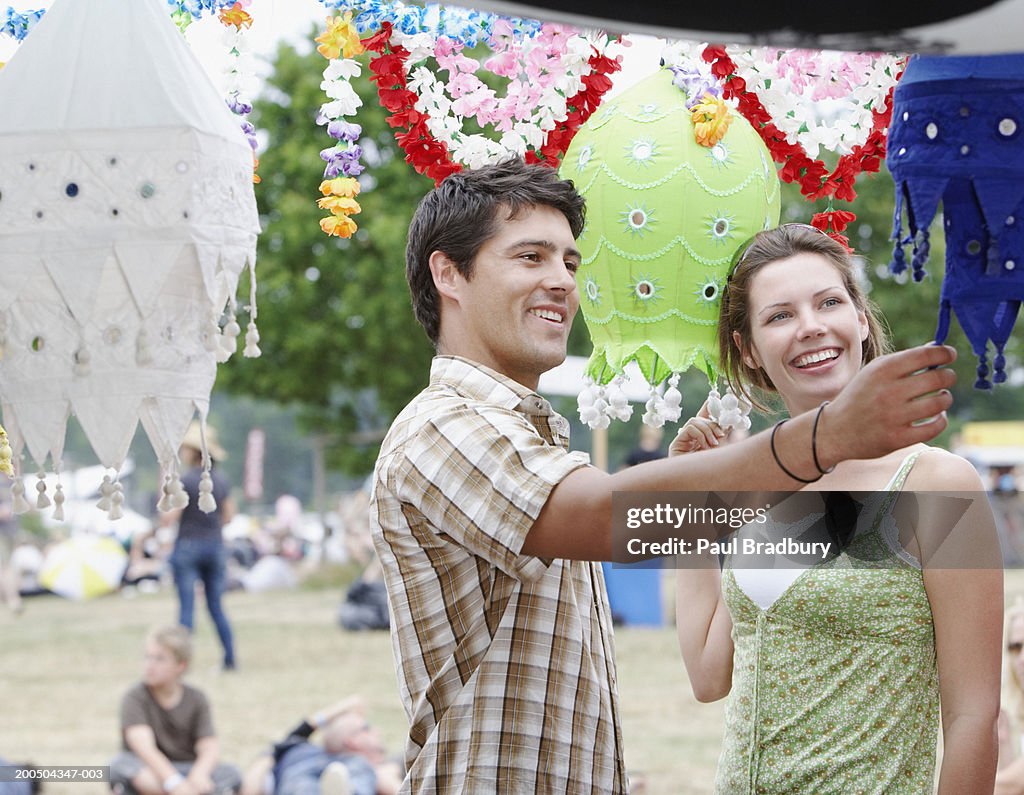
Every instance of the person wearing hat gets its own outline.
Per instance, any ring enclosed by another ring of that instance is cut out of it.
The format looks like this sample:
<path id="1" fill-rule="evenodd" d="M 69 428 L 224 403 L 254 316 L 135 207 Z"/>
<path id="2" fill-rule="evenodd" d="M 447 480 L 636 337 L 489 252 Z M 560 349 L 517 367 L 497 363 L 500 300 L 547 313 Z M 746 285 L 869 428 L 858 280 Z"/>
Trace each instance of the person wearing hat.
<path id="1" fill-rule="evenodd" d="M 203 475 L 203 444 L 213 462 L 226 460 L 227 454 L 218 443 L 214 429 L 207 424 L 204 434 L 199 422 L 193 421 L 183 439 L 179 454 L 183 471 L 181 481 L 190 501 L 184 508 L 164 514 L 162 522 L 169 525 L 177 522 L 178 530 L 170 562 L 179 599 L 179 623 L 191 631 L 193 626 L 195 583 L 202 580 L 206 602 L 223 648 L 223 670 L 236 669 L 232 628 L 222 605 L 226 574 L 225 568 L 226 556 L 222 532 L 223 526 L 234 516 L 235 510 L 228 481 L 215 469 L 210 472 L 216 509 L 208 513 L 201 510 L 199 503 L 200 481 Z"/>

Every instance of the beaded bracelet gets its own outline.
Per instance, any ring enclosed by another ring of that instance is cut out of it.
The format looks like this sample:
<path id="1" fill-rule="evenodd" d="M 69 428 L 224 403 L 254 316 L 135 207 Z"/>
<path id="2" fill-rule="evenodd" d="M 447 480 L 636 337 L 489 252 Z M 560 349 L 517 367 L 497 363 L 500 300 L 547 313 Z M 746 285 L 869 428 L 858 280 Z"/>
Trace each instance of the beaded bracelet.
<path id="1" fill-rule="evenodd" d="M 822 476 L 821 474 L 810 480 L 797 476 L 784 466 L 780 459 L 776 449 L 775 438 L 778 431 L 789 420 L 785 419 L 778 422 L 773 428 L 770 437 L 770 448 L 776 463 L 785 474 L 795 480 L 807 484 L 813 483 L 819 480 Z M 813 441 L 812 443 L 812 452 L 813 450 Z"/>
<path id="2" fill-rule="evenodd" d="M 830 402 L 825 400 L 820 406 L 816 414 L 812 429 L 812 455 L 815 466 L 822 475 L 831 473 L 835 468 L 834 464 L 827 469 L 822 468 L 817 453 L 816 441 L 819 422 L 824 409 Z"/>

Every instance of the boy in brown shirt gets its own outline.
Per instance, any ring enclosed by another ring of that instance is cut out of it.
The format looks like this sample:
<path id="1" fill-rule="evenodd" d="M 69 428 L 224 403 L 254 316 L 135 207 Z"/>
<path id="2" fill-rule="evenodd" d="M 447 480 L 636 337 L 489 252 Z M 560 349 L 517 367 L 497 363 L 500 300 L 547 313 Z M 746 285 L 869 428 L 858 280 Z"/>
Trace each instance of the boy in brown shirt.
<path id="1" fill-rule="evenodd" d="M 182 681 L 191 659 L 192 648 L 190 635 L 183 626 L 171 626 L 152 631 L 146 641 L 143 680 L 128 690 L 122 701 L 121 714 L 123 750 L 111 763 L 111 784 L 115 792 L 136 793 L 140 795 L 204 795 L 236 792 L 240 784 L 240 772 L 233 766 L 219 763 L 219 744 L 215 735 L 208 701 L 202 692 Z"/>

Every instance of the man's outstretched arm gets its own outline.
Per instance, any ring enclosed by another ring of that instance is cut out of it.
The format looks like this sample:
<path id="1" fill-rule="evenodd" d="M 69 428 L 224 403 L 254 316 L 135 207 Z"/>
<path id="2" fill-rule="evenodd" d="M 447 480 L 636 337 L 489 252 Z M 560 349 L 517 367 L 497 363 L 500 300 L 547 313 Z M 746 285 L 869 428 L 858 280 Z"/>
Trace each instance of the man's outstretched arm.
<path id="1" fill-rule="evenodd" d="M 574 470 L 555 487 L 525 540 L 521 553 L 540 557 L 586 560 L 612 560 L 611 522 L 613 493 L 635 491 L 789 491 L 804 485 L 782 472 L 771 451 L 768 431 L 741 442 L 705 452 L 698 456 L 682 456 L 642 464 L 611 475 L 591 467 Z M 817 433 L 817 459 L 825 469 L 845 459 L 873 459 L 909 445 L 930 440 L 947 428 L 944 412 L 953 404 L 949 389 L 955 382 L 954 372 L 944 368 L 956 359 L 956 351 L 949 347 L 929 344 L 881 357 L 866 365 L 822 414 Z M 816 411 L 794 417 L 776 436 L 778 458 L 794 473 L 809 480 L 819 474 L 812 455 L 811 436 Z"/>

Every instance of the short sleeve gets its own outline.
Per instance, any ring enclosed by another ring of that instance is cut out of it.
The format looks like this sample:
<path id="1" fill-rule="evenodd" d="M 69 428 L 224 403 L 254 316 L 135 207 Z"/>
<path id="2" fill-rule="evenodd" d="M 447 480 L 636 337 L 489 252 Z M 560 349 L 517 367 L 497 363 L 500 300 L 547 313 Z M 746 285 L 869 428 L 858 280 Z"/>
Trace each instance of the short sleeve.
<path id="1" fill-rule="evenodd" d="M 213 495 L 217 504 L 220 505 L 230 496 L 230 486 L 226 478 L 218 472 L 211 472 L 211 478 L 213 485 Z"/>
<path id="2" fill-rule="evenodd" d="M 197 740 L 215 735 L 210 706 L 207 698 L 201 691 L 193 690 L 195 701 L 194 734 L 195 740 Z"/>
<path id="3" fill-rule="evenodd" d="M 143 700 L 143 692 L 140 686 L 136 686 L 127 691 L 122 700 L 120 712 L 120 720 L 122 732 L 130 726 L 142 725 L 150 725 L 146 712 Z"/>
<path id="4" fill-rule="evenodd" d="M 400 502 L 416 508 L 435 529 L 453 542 L 519 580 L 531 580 L 541 575 L 550 562 L 520 554 L 525 539 L 553 490 L 569 473 L 588 464 L 586 454 L 570 452 L 545 440 L 524 415 L 516 411 L 488 405 L 470 404 L 430 417 L 406 443 L 403 451 L 394 462 L 394 491 Z"/>

